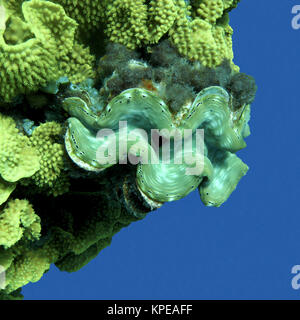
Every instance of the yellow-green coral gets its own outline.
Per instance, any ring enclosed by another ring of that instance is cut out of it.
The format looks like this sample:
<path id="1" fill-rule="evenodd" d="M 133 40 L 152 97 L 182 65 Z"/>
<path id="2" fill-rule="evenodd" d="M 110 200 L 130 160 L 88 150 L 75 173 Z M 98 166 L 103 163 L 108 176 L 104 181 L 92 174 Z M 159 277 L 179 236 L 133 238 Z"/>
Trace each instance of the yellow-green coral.
<path id="1" fill-rule="evenodd" d="M 100 23 L 103 19 L 104 16 L 105 6 L 112 1 L 110 0 L 103 0 L 99 1 L 87 0 L 53 0 L 52 2 L 59 4 L 64 8 L 67 15 L 78 22 L 79 26 L 79 30 L 84 31 L 90 31 L 98 28 Z"/>
<path id="2" fill-rule="evenodd" d="M 64 162 L 63 158 L 64 152 L 64 146 L 56 141 L 59 136 L 63 135 L 63 128 L 58 122 L 48 122 L 43 124 L 42 124 L 34 130 L 32 135 L 30 138 L 30 143 L 32 147 L 36 149 L 40 157 L 40 168 L 31 178 L 38 187 L 43 188 L 52 188 L 51 191 L 54 195 L 60 194 L 66 192 L 68 188 L 68 182 L 66 177 L 62 177 L 62 170 L 64 166 Z"/>
<path id="3" fill-rule="evenodd" d="M 80 44 L 75 42 L 72 49 L 67 55 L 61 56 L 60 61 L 60 67 L 62 71 L 63 69 L 62 75 L 68 75 L 69 80 L 73 83 L 79 83 L 88 78 L 92 78 L 96 75 L 92 67 L 95 61 L 94 56 L 90 54 L 89 48 L 85 48 L 84 46 Z"/>
<path id="4" fill-rule="evenodd" d="M 0 205 L 7 201 L 7 200 L 12 192 L 13 192 L 16 186 L 16 183 L 10 183 L 0 178 Z"/>
<path id="5" fill-rule="evenodd" d="M 10 194 L 14 189 L 16 185 L 6 182 L 15 182 L 23 178 L 30 178 L 40 188 L 48 188 L 50 193 L 54 195 L 62 194 L 68 190 L 69 181 L 62 171 L 64 163 L 63 161 L 64 147 L 61 143 L 56 142 L 56 139 L 63 134 L 63 128 L 59 123 L 53 122 L 49 122 L 42 124 L 36 128 L 30 138 L 21 133 L 16 127 L 15 121 L 11 118 L 0 114 L 0 174 L 5 181 L 0 180 L 0 189 L 3 191 L 0 199 L 2 203 L 6 201 Z"/>
<path id="6" fill-rule="evenodd" d="M 31 38 L 33 38 L 33 34 L 31 32 L 29 27 L 20 17 L 12 15 L 8 20 L 6 23 L 6 26 L 5 31 L 3 35 L 5 42 L 10 45 L 14 45 L 22 43 Z"/>
<path id="7" fill-rule="evenodd" d="M 224 9 L 223 0 L 203 0 L 200 4 L 198 9 L 197 10 L 197 14 L 204 20 L 210 23 L 211 24 L 215 24 L 216 22 L 223 14 Z"/>
<path id="8" fill-rule="evenodd" d="M 15 96 L 20 93 L 37 90 L 41 86 L 46 85 L 47 81 L 56 78 L 56 65 L 55 56 L 51 51 L 51 39 L 49 44 L 49 37 L 43 37 L 43 31 L 45 27 L 40 30 L 37 30 L 35 37 L 25 42 L 14 44 L 7 44 L 4 38 L 4 30 L 0 31 L 0 62 L 5 67 L 0 70 L 0 94 L 6 102 L 10 100 Z M 26 4 L 24 4 L 23 12 L 26 20 Z M 30 25 L 31 21 L 27 21 L 28 25 Z"/>
<path id="9" fill-rule="evenodd" d="M 32 176 L 40 167 L 39 162 L 39 157 L 35 149 L 31 146 L 29 142 L 29 138 L 20 133 L 15 124 L 14 120 L 11 118 L 0 114 L 0 174 L 4 180 L 11 182 L 15 182 L 23 178 Z"/>
<path id="10" fill-rule="evenodd" d="M 27 200 L 22 200 L 17 199 L 13 200 L 10 200 L 7 205 L 0 214 L 0 245 L 4 246 L 4 248 L 9 248 L 17 242 L 23 237 L 28 240 L 38 239 L 40 237 L 40 233 L 41 229 L 39 216 L 35 214 L 33 209 Z"/>
<path id="11" fill-rule="evenodd" d="M 168 32 L 176 17 L 176 8 L 173 0 L 165 0 L 149 1 L 149 9 L 144 0 L 116 0 L 107 6 L 106 15 L 106 26 L 105 31 L 111 41 L 120 43 L 126 45 L 129 49 L 134 49 L 144 44 L 157 43 L 164 34 Z"/>
<path id="12" fill-rule="evenodd" d="M 192 7 L 183 0 L 168 0 L 150 1 L 148 5 L 142 0 L 137 1 L 129 0 L 116 0 L 107 6 L 105 21 L 106 25 L 105 31 L 111 41 L 126 45 L 129 49 L 134 49 L 143 45 L 156 43 L 161 39 L 163 35 L 168 34 L 180 53 L 192 60 L 199 60 L 204 66 L 213 67 L 219 65 L 225 59 L 232 60 L 233 56 L 231 40 L 232 30 L 227 23 L 218 25 L 217 21 L 222 17 L 225 11 L 232 5 L 233 1 L 229 2 L 220 0 L 205 0 L 200 2 L 197 8 Z"/>
<path id="13" fill-rule="evenodd" d="M 82 81 L 87 77 L 93 75 L 91 64 L 93 63 L 93 58 L 89 53 L 88 49 L 84 49 L 74 42 L 74 36 L 77 25 L 76 21 L 67 16 L 64 10 L 61 6 L 48 1 L 38 0 L 26 1 L 22 4 L 22 9 L 23 17 L 14 17 L 10 20 L 10 25 L 7 26 L 7 30 L 0 30 L 0 62 L 3 66 L 0 71 L 0 95 L 5 101 L 9 101 L 17 95 L 34 91 L 44 86 L 50 81 L 57 79 L 61 76 L 67 76 L 74 81 Z M 26 36 L 24 39 L 24 32 L 20 32 L 21 36 L 13 32 L 19 28 L 26 32 Z M 31 38 L 27 39 L 30 34 Z M 20 20 L 24 17 L 24 21 Z"/>
<path id="14" fill-rule="evenodd" d="M 107 18 L 106 30 L 105 30 L 111 41 L 126 45 L 128 48 L 133 49 L 142 44 L 145 39 L 147 39 L 147 6 L 145 5 L 143 0 L 116 0 L 108 5 L 106 14 Z"/>
<path id="15" fill-rule="evenodd" d="M 6 285 L 5 290 L 0 294 L 9 294 L 30 282 L 37 282 L 49 268 L 51 263 L 55 263 L 61 270 L 65 270 L 70 272 L 78 270 L 86 264 L 92 259 L 105 247 L 110 244 L 112 235 L 133 221 L 137 221 L 138 219 L 128 214 L 124 208 L 116 201 L 105 202 L 100 192 L 98 196 L 79 196 L 75 198 L 66 198 L 64 204 L 63 210 L 58 214 L 51 212 L 58 220 L 58 226 L 53 226 L 48 236 L 43 240 L 44 246 L 33 246 L 34 240 L 39 238 L 39 228 L 30 224 L 27 232 L 16 232 L 16 227 L 19 221 L 20 228 L 24 228 L 22 219 L 14 219 L 15 223 L 13 226 L 4 224 L 0 219 L 0 228 L 4 229 L 5 239 L 7 239 L 9 230 L 16 234 L 10 243 L 10 247 L 5 250 L 1 242 L 0 244 L 0 264 L 6 269 Z M 13 217 L 20 217 L 19 208 L 26 207 L 31 209 L 27 211 L 33 214 L 32 207 L 26 200 L 12 200 L 7 207 Z M 92 209 L 87 211 L 82 215 L 81 202 L 88 200 Z M 33 220 L 34 216 L 28 215 L 29 218 L 25 219 L 26 225 L 31 221 L 39 222 L 39 220 Z M 69 201 L 76 203 L 72 211 L 69 211 Z M 50 216 L 51 211 L 46 204 L 43 210 Z M 29 238 L 30 230 L 35 230 L 34 237 Z M 83 218 L 80 223 L 77 219 Z M 24 217 L 26 214 L 20 214 Z M 57 207 L 60 202 L 56 203 Z"/>
<path id="16" fill-rule="evenodd" d="M 21 7 L 24 0 L 1 0 L 0 3 L 1 5 L 1 2 L 4 6 L 8 15 L 15 14 L 20 14 L 22 10 Z"/>
<path id="17" fill-rule="evenodd" d="M 43 252 L 42 250 L 33 250 L 27 249 L 23 247 L 16 246 L 16 251 L 12 256 L 13 260 L 5 272 L 6 276 L 6 283 L 5 292 L 10 293 L 19 288 L 31 282 L 37 282 L 50 267 L 50 262 L 47 256 Z M 20 250 L 18 255 L 18 249 Z"/>
<path id="18" fill-rule="evenodd" d="M 5 21 L 6 15 L 4 6 L 0 4 L 0 29 L 5 29 Z"/>
<path id="19" fill-rule="evenodd" d="M 8 202 L 2 211 L 0 211 L 0 265 L 4 267 L 6 275 L 5 280 L 5 292 L 10 293 L 31 281 L 32 282 L 38 281 L 46 270 L 50 265 L 48 258 L 43 256 L 40 251 L 29 249 L 26 244 L 40 238 L 41 232 L 41 221 L 39 216 L 35 213 L 31 204 L 26 200 L 15 199 Z"/>
<path id="20" fill-rule="evenodd" d="M 192 60 L 198 60 L 207 66 L 211 67 L 219 65 L 223 59 L 233 60 L 231 40 L 232 31 L 226 22 L 224 26 L 217 23 L 226 11 L 235 5 L 236 0 L 211 0 L 195 1 L 192 7 L 183 0 L 152 0 L 148 3 L 144 0 L 119 0 L 98 2 L 94 1 L 81 1 L 55 0 L 51 1 L 63 6 L 66 12 L 73 20 L 60 14 L 60 21 L 67 23 L 58 24 L 67 31 L 68 36 L 53 34 L 53 29 L 50 24 L 46 24 L 41 15 L 47 16 L 40 7 L 46 6 L 39 0 L 31 0 L 39 2 L 39 14 L 33 13 L 34 22 L 29 26 L 36 25 L 50 28 L 51 38 L 56 39 L 54 45 L 68 52 L 56 57 L 65 74 L 74 74 L 73 68 L 69 64 L 74 65 L 76 70 L 72 80 L 80 81 L 87 77 L 95 76 L 90 66 L 94 63 L 89 53 L 77 44 L 70 52 L 74 38 L 75 27 L 69 26 L 70 20 L 77 21 L 80 29 L 86 31 L 91 31 L 99 28 L 102 22 L 104 30 L 110 41 L 125 45 L 131 49 L 158 42 L 164 35 L 168 34 L 180 53 Z M 77 51 L 83 62 L 78 64 Z M 48 15 L 53 16 L 52 8 L 50 4 L 51 9 Z M 62 47 L 59 43 L 66 41 Z M 58 6 L 54 9 L 58 12 Z"/>
<path id="21" fill-rule="evenodd" d="M 105 31 L 111 41 L 120 43 L 126 45 L 128 48 L 133 49 L 143 44 L 152 43 L 157 43 L 164 34 L 168 32 L 176 17 L 176 9 L 173 0 L 164 0 L 150 1 L 148 8 L 144 0 L 117 0 L 108 5 L 106 13 L 106 18 L 107 22 Z"/>
<path id="22" fill-rule="evenodd" d="M 172 26 L 176 18 L 177 11 L 175 4 L 173 0 L 151 0 L 150 3 L 150 8 L 148 11 L 148 24 L 149 22 L 148 31 L 149 29 L 148 41 L 151 43 L 156 43 L 160 40 L 163 35 L 167 33 Z"/>
<path id="23" fill-rule="evenodd" d="M 235 8 L 240 0 L 223 0 L 223 5 L 225 10 L 231 9 Z"/>
<path id="24" fill-rule="evenodd" d="M 169 33 L 172 41 L 179 51 L 182 54 L 193 60 L 199 60 L 204 66 L 213 67 L 219 65 L 224 59 L 233 60 L 232 42 L 231 44 L 232 29 L 228 25 L 222 26 L 215 24 L 216 20 L 221 17 L 224 9 L 222 1 L 216 1 L 212 2 L 208 1 L 201 2 L 200 8 L 196 11 L 199 16 L 196 16 L 193 20 L 189 20 L 186 16 L 192 16 L 191 7 L 187 7 L 184 0 L 176 0 L 178 7 L 178 18 Z"/>

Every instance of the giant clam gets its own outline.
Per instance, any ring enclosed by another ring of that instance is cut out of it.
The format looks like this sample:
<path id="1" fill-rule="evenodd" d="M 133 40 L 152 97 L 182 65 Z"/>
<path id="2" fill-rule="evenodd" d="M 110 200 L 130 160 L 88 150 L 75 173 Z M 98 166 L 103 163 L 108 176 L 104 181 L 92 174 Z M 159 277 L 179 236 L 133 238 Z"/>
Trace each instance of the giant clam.
<path id="1" fill-rule="evenodd" d="M 136 164 L 135 189 L 141 196 L 151 209 L 157 208 L 164 202 L 178 200 L 197 188 L 205 205 L 212 206 L 220 206 L 230 195 L 243 175 L 247 172 L 248 168 L 234 153 L 246 146 L 244 139 L 249 133 L 248 125 L 250 110 L 250 106 L 244 106 L 240 111 L 233 111 L 230 105 L 230 97 L 226 90 L 217 86 L 211 86 L 200 91 L 191 106 L 185 107 L 185 111 L 174 115 L 160 97 L 152 92 L 141 88 L 128 89 L 112 99 L 99 114 L 95 113 L 87 100 L 77 96 L 69 96 L 63 100 L 62 105 L 71 117 L 67 120 L 68 126 L 65 136 L 65 145 L 70 158 L 80 167 L 86 170 L 99 172 L 118 163 L 127 164 L 127 156 Z M 154 129 L 167 143 L 160 143 L 152 146 Z M 197 140 L 199 136 L 199 128 L 204 132 L 204 140 L 202 144 Z M 198 164 L 202 169 L 189 174 L 188 171 Z M 168 149 L 169 158 L 165 161 L 163 147 Z M 100 162 L 98 154 L 100 149 L 105 156 Z M 195 163 L 183 161 L 188 155 Z M 189 132 L 187 141 L 184 139 L 187 131 Z M 179 141 L 181 146 L 177 149 Z M 181 138 L 175 139 L 176 135 Z M 130 188 L 126 187 L 127 193 Z"/>

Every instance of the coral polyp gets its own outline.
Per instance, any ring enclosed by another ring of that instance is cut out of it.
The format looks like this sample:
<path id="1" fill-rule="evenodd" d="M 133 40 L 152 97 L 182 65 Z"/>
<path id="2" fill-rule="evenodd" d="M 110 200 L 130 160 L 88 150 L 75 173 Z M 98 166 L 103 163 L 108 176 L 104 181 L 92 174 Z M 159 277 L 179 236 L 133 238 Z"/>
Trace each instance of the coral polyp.
<path id="1" fill-rule="evenodd" d="M 239 4 L 237 0 L 186 1 L 182 0 L 137 1 L 127 0 L 102 1 L 30 0 L 0 0 L 0 269 L 5 271 L 5 284 L 0 293 L 2 299 L 22 299 L 21 288 L 30 282 L 37 282 L 53 263 L 61 270 L 73 272 L 83 267 L 111 242 L 113 235 L 131 223 L 141 220 L 150 212 L 162 207 L 164 203 L 181 199 L 197 189 L 204 205 L 219 207 L 228 199 L 249 167 L 238 157 L 237 152 L 246 147 L 245 139 L 250 133 L 249 123 L 251 105 L 255 97 L 256 85 L 253 78 L 243 73 L 233 62 L 232 35 L 233 31 L 229 24 L 229 13 Z"/>

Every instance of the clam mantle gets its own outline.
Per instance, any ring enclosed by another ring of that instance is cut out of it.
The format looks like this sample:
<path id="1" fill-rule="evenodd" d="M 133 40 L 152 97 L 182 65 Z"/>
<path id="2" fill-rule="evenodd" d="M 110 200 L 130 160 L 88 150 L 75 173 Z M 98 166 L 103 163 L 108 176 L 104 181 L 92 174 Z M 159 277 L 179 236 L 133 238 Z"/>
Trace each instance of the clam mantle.
<path id="1" fill-rule="evenodd" d="M 135 181 L 138 189 L 145 200 L 153 208 L 158 207 L 164 202 L 177 200 L 182 198 L 198 187 L 203 204 L 210 206 L 220 206 L 230 195 L 235 188 L 242 176 L 246 174 L 248 167 L 234 153 L 246 146 L 244 139 L 249 133 L 248 121 L 250 117 L 250 109 L 249 105 L 235 112 L 231 106 L 230 97 L 226 90 L 218 86 L 211 86 L 200 91 L 191 105 L 187 108 L 183 114 L 172 114 L 166 104 L 159 96 L 148 90 L 140 88 L 127 89 L 111 100 L 99 115 L 95 113 L 89 99 L 83 99 L 77 96 L 67 98 L 62 101 L 63 108 L 72 116 L 67 120 L 68 127 L 65 137 L 65 145 L 70 158 L 80 167 L 89 171 L 102 171 L 116 163 L 116 161 L 100 162 L 96 152 L 106 150 L 108 154 L 115 150 L 115 159 L 123 158 L 120 149 L 115 146 L 125 146 L 125 155 L 138 157 Z M 159 159 L 155 163 L 145 161 L 141 153 L 154 155 L 150 137 L 150 131 L 157 129 L 163 138 L 171 138 L 169 163 L 163 160 L 161 149 L 155 153 Z M 180 133 L 182 137 L 188 129 L 191 133 L 191 148 L 186 148 L 186 142 L 179 152 L 174 147 L 174 132 Z M 191 151 L 195 162 L 202 164 L 202 170 L 193 174 L 187 174 L 194 164 L 176 161 L 180 155 L 184 160 Z M 204 129 L 204 144 L 202 150 L 198 150 L 197 129 Z M 110 138 L 98 137 L 102 129 L 108 133 L 115 133 Z M 138 130 L 142 129 L 147 135 L 133 134 Z M 124 130 L 120 129 L 120 123 L 125 123 Z"/>

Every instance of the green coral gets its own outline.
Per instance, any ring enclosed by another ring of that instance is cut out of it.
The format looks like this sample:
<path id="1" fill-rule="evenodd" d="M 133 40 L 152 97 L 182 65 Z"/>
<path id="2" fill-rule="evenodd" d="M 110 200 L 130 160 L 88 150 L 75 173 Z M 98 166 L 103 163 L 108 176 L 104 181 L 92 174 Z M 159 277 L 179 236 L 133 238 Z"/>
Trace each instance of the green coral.
<path id="1" fill-rule="evenodd" d="M 6 44 L 11 45 L 15 45 L 20 44 L 28 40 L 34 36 L 31 32 L 29 26 L 18 16 L 14 15 L 10 16 L 6 23 L 6 27 L 3 28 L 5 31 L 3 35 Z"/>
<path id="2" fill-rule="evenodd" d="M 29 240 L 37 239 L 40 237 L 40 233 L 41 229 L 39 216 L 35 214 L 33 209 L 27 200 L 22 200 L 17 199 L 13 200 L 10 200 L 7 205 L 0 214 L 0 245 L 7 249 L 19 241 L 23 237 Z"/>
<path id="3" fill-rule="evenodd" d="M 30 145 L 29 138 L 19 132 L 13 119 L 9 117 L 0 114 L 0 174 L 5 181 L 10 182 L 15 182 L 23 178 L 32 176 L 40 167 L 39 160 L 39 156 L 34 148 Z"/>
<path id="4" fill-rule="evenodd" d="M 120 43 L 126 45 L 128 48 L 133 49 L 146 43 L 157 43 L 160 39 L 171 27 L 176 17 L 176 8 L 174 2 L 171 0 L 166 0 L 150 1 L 149 6 L 149 10 L 144 0 L 133 1 L 135 0 L 116 0 L 108 5 L 106 13 L 106 22 L 107 20 L 105 31 L 111 41 Z"/>
<path id="5" fill-rule="evenodd" d="M 69 186 L 69 182 L 65 174 L 63 174 L 64 160 L 64 146 L 60 143 L 56 142 L 57 138 L 63 134 L 63 128 L 59 123 L 53 122 L 48 122 L 35 128 L 30 138 L 23 134 L 17 129 L 15 121 L 11 118 L 0 114 L 0 174 L 3 179 L 0 179 L 1 203 L 5 202 L 8 198 L 11 192 L 15 189 L 17 181 L 24 178 L 29 178 L 38 187 L 42 189 L 49 189 L 50 194 L 58 195 L 67 191 Z M 23 184 L 27 183 L 23 180 Z"/>
<path id="6" fill-rule="evenodd" d="M 219 65 L 224 59 L 233 60 L 231 36 L 232 38 L 232 30 L 228 23 L 222 24 L 217 23 L 226 13 L 231 6 L 233 2 L 218 0 L 204 0 L 196 6 L 187 5 L 184 0 L 170 0 L 150 1 L 148 5 L 142 0 L 137 1 L 129 0 L 116 0 L 107 6 L 105 22 L 106 21 L 105 31 L 111 41 L 121 43 L 132 49 L 148 44 L 157 43 L 167 33 L 170 38 L 181 54 L 192 60 L 197 60 L 207 66 L 212 67 Z"/>
<path id="7" fill-rule="evenodd" d="M 14 190 L 16 187 L 16 183 L 10 183 L 0 178 L 0 205 L 1 205 L 5 202 L 6 202 L 10 195 Z"/>
<path id="8" fill-rule="evenodd" d="M 30 139 L 31 146 L 36 149 L 40 159 L 40 168 L 31 178 L 35 185 L 42 189 L 45 188 L 50 189 L 50 193 L 54 195 L 58 195 L 68 191 L 69 184 L 66 176 L 62 173 L 64 166 L 64 146 L 60 143 L 56 142 L 57 138 L 63 134 L 63 128 L 58 122 L 47 122 L 35 128 Z"/>
<path id="9" fill-rule="evenodd" d="M 184 0 L 159 0 L 155 1 L 135 0 L 120 0 L 97 2 L 81 1 L 83 2 L 71 1 L 63 1 L 56 0 L 55 2 L 62 4 L 70 16 L 79 23 L 79 26 L 91 31 L 98 28 L 102 28 L 110 41 L 126 45 L 129 49 L 133 49 L 158 42 L 164 35 L 168 35 L 181 54 L 193 60 L 197 60 L 210 67 L 219 65 L 223 59 L 233 60 L 232 45 L 231 39 L 232 35 L 232 30 L 228 24 L 227 12 L 236 6 L 239 1 L 229 0 L 213 0 L 191 1 L 192 5 L 188 5 Z"/>
<path id="10" fill-rule="evenodd" d="M 35 91 L 44 86 L 50 81 L 58 79 L 62 75 L 67 76 L 74 81 L 81 81 L 88 77 L 93 75 L 92 67 L 93 57 L 89 54 L 89 50 L 85 49 L 74 41 L 74 36 L 77 24 L 74 20 L 67 16 L 62 7 L 49 1 L 35 0 L 30 1 L 25 1 L 22 5 L 22 16 L 9 19 L 10 23 L 5 30 L 0 28 L 0 63 L 3 67 L 0 72 L 0 95 L 5 101 L 9 101 L 17 95 Z M 17 34 L 13 31 L 20 30 Z"/>
<path id="11" fill-rule="evenodd" d="M 192 13 L 192 7 L 186 7 L 184 0 L 177 0 L 178 8 L 178 18 L 169 33 L 172 41 L 182 55 L 186 56 L 192 60 L 198 60 L 204 65 L 210 67 L 214 67 L 221 64 L 224 59 L 233 60 L 232 41 L 232 29 L 228 24 L 222 25 L 217 25 L 216 20 L 222 17 L 224 10 L 223 2 L 218 0 L 212 2 L 208 1 L 201 2 L 199 8 Z M 188 16 L 193 16 L 192 20 L 188 19 Z"/>
<path id="12" fill-rule="evenodd" d="M 3 231 L 5 241 L 0 244 L 0 265 L 4 266 L 6 274 L 6 287 L 0 294 L 6 296 L 13 293 L 17 289 L 29 283 L 38 281 L 50 267 L 51 263 L 55 263 L 61 270 L 72 272 L 81 268 L 97 255 L 104 248 L 110 244 L 112 236 L 122 228 L 127 226 L 138 219 L 127 213 L 113 197 L 109 199 L 104 195 L 110 190 L 106 188 L 94 195 L 81 194 L 71 197 L 67 195 L 50 205 L 40 199 L 36 203 L 39 213 L 46 223 L 52 221 L 53 226 L 49 229 L 44 229 L 45 237 L 36 242 L 39 237 L 38 217 L 35 221 L 31 205 L 25 200 L 12 200 L 7 210 L 2 214 L 7 218 L 8 214 L 16 217 L 12 222 L 8 219 L 8 223 L 4 223 L 0 220 L 1 231 Z M 85 210 L 85 215 L 82 215 L 84 201 L 88 201 L 90 210 Z M 3 243 L 9 245 L 9 249 L 4 249 Z M 26 223 L 27 229 L 22 225 Z M 50 211 L 55 208 L 55 212 Z M 69 211 L 72 206 L 73 210 Z"/>
<path id="13" fill-rule="evenodd" d="M 42 256 L 40 252 L 30 249 L 30 243 L 39 239 L 41 235 L 41 220 L 39 216 L 35 214 L 32 206 L 28 200 L 22 200 L 17 199 L 10 200 L 0 212 L 0 265 L 5 269 L 5 289 L 0 292 L 0 298 L 5 299 L 21 298 L 20 294 L 16 295 L 14 291 L 21 287 L 29 282 L 33 282 L 38 281 L 46 270 L 50 268 L 50 263 Z"/>
<path id="14" fill-rule="evenodd" d="M 215 24 L 216 22 L 223 14 L 224 9 L 223 0 L 203 0 L 196 11 L 198 16 L 202 19 L 210 23 L 211 24 Z"/>
<path id="15" fill-rule="evenodd" d="M 50 262 L 48 258 L 42 252 L 38 250 L 34 250 L 26 249 L 26 247 L 16 245 L 16 247 L 11 250 L 13 256 L 13 260 L 8 268 L 5 272 L 6 276 L 6 286 L 3 293 L 9 294 L 14 291 L 30 282 L 37 282 L 50 267 Z"/>
<path id="16" fill-rule="evenodd" d="M 21 293 L 21 288 L 18 289 L 8 294 L 3 291 L 0 291 L 0 300 L 22 300 L 24 298 L 22 294 Z"/>
<path id="17" fill-rule="evenodd" d="M 149 32 L 148 39 L 149 43 L 157 43 L 168 31 L 172 26 L 176 18 L 177 11 L 175 3 L 173 0 L 157 0 L 159 1 L 151 0 L 149 6 L 150 4 L 150 8 L 148 11 L 148 28 Z"/>
<path id="18" fill-rule="evenodd" d="M 147 6 L 145 5 L 143 0 L 134 1 L 132 0 L 117 0 L 110 4 L 107 8 L 107 24 L 105 32 L 106 32 L 110 40 L 116 42 L 126 45 L 128 48 L 133 49 L 142 44 L 144 39 L 147 38 L 147 30 L 146 26 L 147 20 Z"/>
<path id="19" fill-rule="evenodd" d="M 95 1 L 87 0 L 53 0 L 52 2 L 59 4 L 64 8 L 67 15 L 79 23 L 79 30 L 84 32 L 93 30 L 99 28 L 100 23 L 103 21 L 106 6 L 112 1 L 108 0 Z"/>
<path id="20" fill-rule="evenodd" d="M 232 45 L 232 30 L 228 24 L 228 19 L 224 19 L 229 11 L 236 6 L 238 1 L 230 0 L 214 0 L 192 1 L 192 5 L 187 5 L 184 0 L 160 0 L 156 1 L 134 0 L 120 0 L 96 2 L 92 1 L 76 1 L 54 0 L 52 1 L 63 6 L 67 14 L 78 23 L 78 29 L 87 32 L 102 28 L 110 40 L 125 45 L 131 49 L 158 42 L 164 35 L 168 35 L 181 54 L 193 60 L 197 60 L 210 67 L 219 65 L 223 59 L 233 60 Z M 81 57 L 87 57 L 89 53 L 81 53 Z M 71 28 L 69 34 L 73 34 L 75 30 Z M 85 65 L 88 75 L 91 71 Z M 63 45 L 67 51 L 68 45 Z M 56 37 L 58 42 L 62 38 Z M 73 41 L 72 36 L 68 37 Z M 87 64 L 91 65 L 92 61 Z"/>

